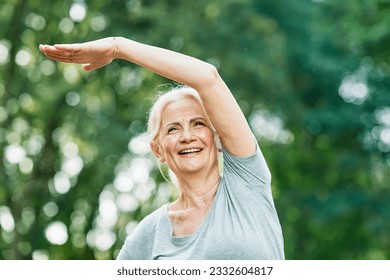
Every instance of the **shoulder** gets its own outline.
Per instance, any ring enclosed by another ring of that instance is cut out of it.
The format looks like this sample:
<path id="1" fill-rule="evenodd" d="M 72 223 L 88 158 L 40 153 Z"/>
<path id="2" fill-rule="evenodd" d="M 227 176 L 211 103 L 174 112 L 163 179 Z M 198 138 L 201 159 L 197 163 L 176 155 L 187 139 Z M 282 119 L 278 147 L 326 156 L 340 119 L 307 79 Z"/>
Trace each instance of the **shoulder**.
<path id="1" fill-rule="evenodd" d="M 157 225 L 164 214 L 166 210 L 166 205 L 164 205 L 151 213 L 141 220 L 133 232 L 126 238 L 125 242 L 118 255 L 117 259 L 148 259 L 150 258 L 153 242 L 155 238 Z"/>
<path id="2" fill-rule="evenodd" d="M 256 181 L 259 181 L 260 184 L 269 186 L 271 182 L 271 174 L 265 159 L 262 152 L 260 148 L 257 143 L 256 147 L 256 151 L 251 155 L 243 157 L 239 157 L 232 155 L 229 151 L 222 147 L 223 160 L 223 172 L 224 176 L 228 176 L 239 177 L 245 180 L 248 180 L 248 183 L 252 184 Z"/>
<path id="3" fill-rule="evenodd" d="M 155 210 L 143 218 L 139 223 L 137 227 L 132 234 L 133 235 L 139 239 L 143 238 L 144 239 L 154 238 L 155 232 L 156 234 L 156 229 L 158 226 L 162 218 L 163 219 L 167 213 L 167 204 L 164 204 L 164 205 Z"/>
<path id="4" fill-rule="evenodd" d="M 166 213 L 167 209 L 167 204 L 164 204 L 164 205 L 155 210 L 143 218 L 140 223 L 139 226 L 146 227 L 150 226 L 154 227 L 165 213 Z"/>

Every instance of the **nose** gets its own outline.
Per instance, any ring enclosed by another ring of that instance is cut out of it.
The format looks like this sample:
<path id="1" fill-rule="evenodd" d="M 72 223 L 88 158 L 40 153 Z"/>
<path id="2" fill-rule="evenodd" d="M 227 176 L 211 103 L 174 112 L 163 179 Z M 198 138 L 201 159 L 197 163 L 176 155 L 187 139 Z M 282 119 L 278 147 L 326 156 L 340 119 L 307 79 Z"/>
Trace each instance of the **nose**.
<path id="1" fill-rule="evenodd" d="M 193 141 L 197 139 L 191 130 L 192 129 L 186 128 L 184 129 L 183 129 L 179 139 L 180 142 L 184 143 L 188 143 Z"/>

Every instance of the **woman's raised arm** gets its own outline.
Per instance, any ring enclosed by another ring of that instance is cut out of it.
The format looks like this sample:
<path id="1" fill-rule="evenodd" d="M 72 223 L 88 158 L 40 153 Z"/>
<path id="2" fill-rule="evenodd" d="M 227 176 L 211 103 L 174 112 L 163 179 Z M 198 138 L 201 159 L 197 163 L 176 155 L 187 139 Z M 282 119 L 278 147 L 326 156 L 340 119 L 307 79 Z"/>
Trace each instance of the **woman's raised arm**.
<path id="1" fill-rule="evenodd" d="M 255 139 L 245 118 L 235 99 L 229 89 L 221 78 L 218 72 L 214 66 L 198 59 L 189 56 L 165 49 L 141 43 L 121 37 L 111 37 L 79 44 L 57 44 L 53 46 L 45 45 L 40 45 L 40 49 L 47 57 L 62 62 L 83 64 L 84 70 L 90 70 L 99 68 L 111 63 L 114 58 L 123 59 L 144 67 L 160 75 L 180 83 L 191 87 L 197 90 L 203 102 L 205 109 L 209 115 L 211 120 L 219 135 L 222 143 L 229 152 L 236 156 L 247 156 L 253 154 L 256 149 Z"/>

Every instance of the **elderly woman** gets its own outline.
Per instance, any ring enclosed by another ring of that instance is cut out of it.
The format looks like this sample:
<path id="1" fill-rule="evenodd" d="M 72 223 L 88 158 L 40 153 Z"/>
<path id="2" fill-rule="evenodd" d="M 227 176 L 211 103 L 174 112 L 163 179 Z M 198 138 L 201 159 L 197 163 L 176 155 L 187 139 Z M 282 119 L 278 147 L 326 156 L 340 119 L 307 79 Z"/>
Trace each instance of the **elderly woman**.
<path id="1" fill-rule="evenodd" d="M 284 259 L 283 238 L 271 191 L 271 175 L 257 142 L 246 120 L 235 99 L 214 66 L 195 58 L 168 50 L 144 44 L 120 37 L 111 37 L 79 44 L 40 45 L 40 49 L 47 57 L 62 62 L 83 64 L 85 70 L 97 69 L 110 63 L 114 59 L 123 59 L 139 65 L 186 86 L 176 88 L 158 97 L 149 114 L 148 129 L 151 149 L 159 161 L 167 164 L 180 191 L 180 196 L 176 201 L 164 205 L 143 219 L 135 230 L 126 240 L 117 258 L 122 259 Z M 218 156 L 219 151 L 223 156 L 223 173 L 219 171 Z"/>

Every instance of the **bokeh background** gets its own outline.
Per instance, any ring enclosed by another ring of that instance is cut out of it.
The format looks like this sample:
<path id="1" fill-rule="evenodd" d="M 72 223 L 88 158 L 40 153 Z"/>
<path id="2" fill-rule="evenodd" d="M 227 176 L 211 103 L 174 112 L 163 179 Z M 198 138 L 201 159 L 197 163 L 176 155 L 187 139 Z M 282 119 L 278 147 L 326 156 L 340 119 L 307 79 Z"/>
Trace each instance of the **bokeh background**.
<path id="1" fill-rule="evenodd" d="M 117 61 L 97 71 L 85 72 L 80 66 L 53 62 L 39 52 L 38 44 L 69 43 L 98 39 L 107 36 L 122 36 L 189 54 L 214 64 L 238 100 L 261 146 L 273 175 L 273 193 L 284 233 L 286 259 L 390 259 L 390 64 L 390 0 L 203 0 L 189 1 L 167 0 L 0 0 L 0 259 L 115 259 L 126 237 L 143 217 L 176 196 L 176 190 L 164 181 L 146 143 L 142 139 L 148 109 L 155 94 L 172 82 L 128 62 Z"/>

